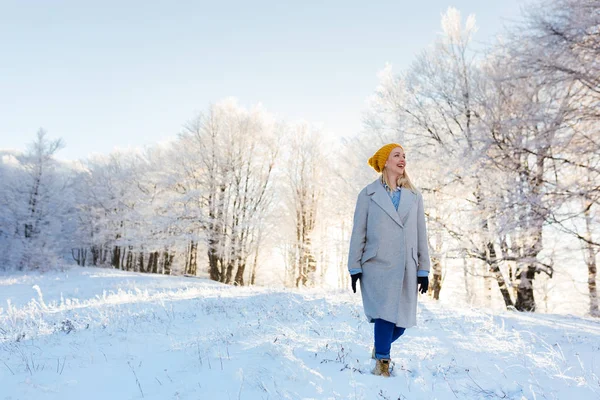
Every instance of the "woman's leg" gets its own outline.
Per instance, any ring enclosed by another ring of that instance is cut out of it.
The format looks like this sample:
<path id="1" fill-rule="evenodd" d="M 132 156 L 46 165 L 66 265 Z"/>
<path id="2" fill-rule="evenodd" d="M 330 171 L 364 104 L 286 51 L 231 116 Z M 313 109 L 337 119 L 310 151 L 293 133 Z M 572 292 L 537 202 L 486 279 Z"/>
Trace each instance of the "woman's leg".
<path id="1" fill-rule="evenodd" d="M 375 352 L 375 357 L 378 359 L 389 359 L 390 357 L 391 345 L 393 341 L 394 332 L 395 324 L 381 319 L 376 319 L 374 326 Z"/>
<path id="2" fill-rule="evenodd" d="M 400 336 L 402 336 L 405 331 L 405 328 L 395 326 L 394 329 L 392 339 L 392 343 L 396 341 Z"/>

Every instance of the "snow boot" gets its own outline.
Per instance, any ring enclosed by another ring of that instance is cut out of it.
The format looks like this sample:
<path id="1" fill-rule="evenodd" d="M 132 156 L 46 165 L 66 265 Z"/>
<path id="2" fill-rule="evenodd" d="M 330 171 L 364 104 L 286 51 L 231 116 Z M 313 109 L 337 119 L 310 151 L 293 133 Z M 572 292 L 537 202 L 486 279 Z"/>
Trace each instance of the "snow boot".
<path id="1" fill-rule="evenodd" d="M 376 365 L 372 372 L 375 375 L 379 376 L 390 377 L 390 359 L 377 359 L 376 361 Z"/>

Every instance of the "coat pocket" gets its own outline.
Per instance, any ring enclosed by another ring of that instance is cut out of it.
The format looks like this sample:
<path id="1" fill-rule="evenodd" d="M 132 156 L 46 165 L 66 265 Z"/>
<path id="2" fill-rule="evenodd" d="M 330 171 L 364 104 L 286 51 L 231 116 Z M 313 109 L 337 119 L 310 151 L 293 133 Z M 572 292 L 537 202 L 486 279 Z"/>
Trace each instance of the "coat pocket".
<path id="1" fill-rule="evenodd" d="M 411 248 L 412 257 L 415 263 L 416 268 L 418 269 L 418 264 L 419 266 L 418 260 L 418 256 L 416 248 Z"/>
<path id="2" fill-rule="evenodd" d="M 374 258 L 377 254 L 378 248 L 376 247 L 372 247 L 368 249 L 365 249 L 364 251 L 361 260 L 361 265 Z"/>

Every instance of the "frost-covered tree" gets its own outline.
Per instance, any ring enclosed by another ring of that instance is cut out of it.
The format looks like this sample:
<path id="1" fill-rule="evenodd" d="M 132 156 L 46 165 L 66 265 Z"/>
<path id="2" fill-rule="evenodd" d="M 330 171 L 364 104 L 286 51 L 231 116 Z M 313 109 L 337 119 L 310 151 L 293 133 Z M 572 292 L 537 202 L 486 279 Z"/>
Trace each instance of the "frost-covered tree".
<path id="1" fill-rule="evenodd" d="M 564 88 L 556 102 L 566 110 L 558 134 L 561 143 L 552 147 L 544 156 L 552 162 L 552 172 L 548 177 L 553 186 L 551 192 L 554 201 L 546 211 L 549 223 L 565 234 L 575 237 L 581 244 L 587 266 L 591 315 L 598 315 L 598 305 L 596 283 L 597 272 L 596 261 L 600 248 L 600 235 L 595 227 L 600 225 L 600 191 L 597 183 L 600 178 L 600 131 L 597 126 L 600 118 L 600 36 L 598 29 L 600 25 L 600 3 L 592 0 L 554 0 L 549 2 L 537 3 L 528 9 L 524 23 L 510 38 L 507 44 L 510 56 L 516 60 L 524 76 L 531 76 L 546 88 Z M 540 152 L 531 150 L 530 155 L 540 157 Z"/>
<path id="2" fill-rule="evenodd" d="M 525 74 L 511 58 L 493 59 L 489 61 L 494 66 L 487 70 L 491 87 L 486 93 L 482 130 L 487 133 L 489 144 L 487 156 L 502 178 L 501 191 L 497 190 L 497 198 L 500 205 L 490 220 L 499 239 L 497 243 L 500 252 L 498 261 L 514 265 L 515 269 L 505 268 L 515 290 L 515 307 L 519 310 L 535 310 L 533 280 L 538 273 L 544 272 L 551 277 L 554 269 L 551 263 L 540 258 L 543 245 L 544 227 L 548 221 L 550 208 L 559 206 L 559 200 L 551 195 L 554 188 L 552 171 L 553 163 L 551 154 L 565 144 L 562 135 L 566 119 L 570 112 L 570 107 L 563 94 L 570 88 L 561 86 L 549 86 L 532 76 Z"/>
<path id="3" fill-rule="evenodd" d="M 318 129 L 305 122 L 289 125 L 284 155 L 283 173 L 280 181 L 282 186 L 284 206 L 287 211 L 287 216 L 284 220 L 290 231 L 289 238 L 286 242 L 287 254 L 288 284 L 298 287 L 305 286 L 312 286 L 317 284 L 317 267 L 318 258 L 316 253 L 314 240 L 316 233 L 317 220 L 320 216 L 324 184 L 323 180 L 325 164 L 323 160 L 324 154 L 322 134 Z"/>
<path id="4" fill-rule="evenodd" d="M 205 236 L 210 278 L 222 282 L 244 285 L 246 268 L 248 260 L 259 240 L 263 227 L 263 221 L 272 197 L 272 172 L 278 152 L 276 141 L 277 126 L 260 107 L 249 111 L 238 106 L 235 101 L 229 100 L 211 107 L 207 113 L 201 115 L 189 124 L 181 136 L 183 165 L 189 184 L 180 190 L 189 192 L 188 187 L 195 192 L 194 197 L 204 212 L 199 226 Z"/>
<path id="5" fill-rule="evenodd" d="M 65 254 L 69 238 L 68 231 L 72 208 L 70 193 L 68 170 L 56 161 L 55 154 L 63 145 L 61 140 L 50 140 L 44 130 L 40 129 L 35 139 L 28 147 L 26 153 L 4 157 L 0 172 L 2 176 L 0 190 L 3 202 L 3 211 L 0 215 L 0 227 L 2 263 L 5 267 L 22 270 L 31 269 L 44 270 L 54 268 Z"/>

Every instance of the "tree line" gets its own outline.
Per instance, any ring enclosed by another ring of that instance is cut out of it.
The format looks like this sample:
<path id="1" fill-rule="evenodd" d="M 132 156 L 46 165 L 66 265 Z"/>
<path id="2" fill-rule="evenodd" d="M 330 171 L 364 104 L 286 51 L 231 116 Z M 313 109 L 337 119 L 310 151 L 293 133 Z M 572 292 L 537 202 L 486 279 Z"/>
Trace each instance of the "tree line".
<path id="1" fill-rule="evenodd" d="M 520 23 L 510 28 L 501 39 L 481 50 L 472 48 L 477 26 L 473 16 L 463 21 L 459 12 L 451 8 L 442 18 L 442 34 L 403 71 L 394 74 L 389 67 L 382 71 L 360 133 L 337 142 L 328 142 L 321 131 L 308 123 L 277 121 L 263 108 L 246 109 L 230 99 L 213 105 L 188 123 L 173 141 L 140 151 L 118 152 L 68 164 L 54 158 L 62 143 L 41 131 L 26 153 L 4 153 L 0 165 L 0 263 L 4 268 L 42 269 L 57 265 L 67 256 L 82 266 L 109 266 L 123 270 L 167 274 L 206 274 L 211 280 L 238 285 L 256 284 L 260 278 L 296 287 L 318 285 L 328 280 L 340 287 L 347 287 L 346 255 L 356 193 L 375 177 L 365 161 L 384 142 L 402 142 L 407 149 L 408 167 L 425 198 L 432 262 L 432 296 L 439 298 L 448 264 L 462 263 L 465 296 L 474 302 L 477 282 L 493 282 L 507 309 L 536 311 L 534 283 L 541 273 L 548 280 L 563 266 L 556 266 L 547 240 L 550 231 L 578 242 L 585 262 L 590 314 L 598 316 L 596 260 L 600 251 L 600 123 L 600 4 L 591 0 L 554 0 L 529 8 Z"/>

